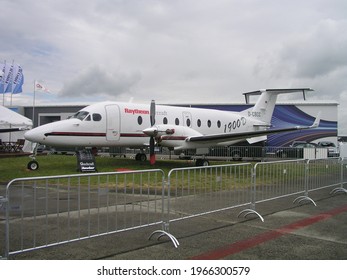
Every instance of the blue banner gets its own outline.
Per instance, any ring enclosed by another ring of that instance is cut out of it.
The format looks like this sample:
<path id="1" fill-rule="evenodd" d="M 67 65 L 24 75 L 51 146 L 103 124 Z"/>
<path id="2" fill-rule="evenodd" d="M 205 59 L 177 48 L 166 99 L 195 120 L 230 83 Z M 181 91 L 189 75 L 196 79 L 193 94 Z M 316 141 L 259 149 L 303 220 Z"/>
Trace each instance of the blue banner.
<path id="1" fill-rule="evenodd" d="M 12 93 L 14 94 L 22 92 L 22 86 L 24 82 L 24 79 L 22 67 L 18 65 L 15 65 L 15 69 L 14 74 L 12 86 Z"/>
<path id="2" fill-rule="evenodd" d="M 4 93 L 4 89 L 5 73 L 5 63 L 1 63 L 0 66 L 0 93 Z"/>
<path id="3" fill-rule="evenodd" d="M 24 82 L 23 70 L 21 66 L 17 64 L 8 64 L 5 62 L 0 64 L 0 94 L 8 93 L 12 93 L 14 94 L 22 92 L 22 86 Z"/>
<path id="4" fill-rule="evenodd" d="M 5 74 L 4 89 L 4 93 L 10 93 L 12 90 L 13 71 L 13 64 L 8 66 L 8 64 L 6 64 L 5 67 Z"/>

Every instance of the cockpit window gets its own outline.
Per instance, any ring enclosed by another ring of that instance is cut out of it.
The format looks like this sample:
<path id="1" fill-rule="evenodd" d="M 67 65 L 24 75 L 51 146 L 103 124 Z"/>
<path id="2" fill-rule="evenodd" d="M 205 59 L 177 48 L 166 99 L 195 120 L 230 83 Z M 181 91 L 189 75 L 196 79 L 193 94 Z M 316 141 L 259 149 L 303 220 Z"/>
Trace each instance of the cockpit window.
<path id="1" fill-rule="evenodd" d="M 93 121 L 101 121 L 102 117 L 100 114 L 96 113 L 94 113 L 93 116 Z"/>
<path id="2" fill-rule="evenodd" d="M 86 111 L 80 111 L 78 112 L 72 116 L 72 118 L 76 118 L 80 120 L 82 120 L 90 113 Z"/>

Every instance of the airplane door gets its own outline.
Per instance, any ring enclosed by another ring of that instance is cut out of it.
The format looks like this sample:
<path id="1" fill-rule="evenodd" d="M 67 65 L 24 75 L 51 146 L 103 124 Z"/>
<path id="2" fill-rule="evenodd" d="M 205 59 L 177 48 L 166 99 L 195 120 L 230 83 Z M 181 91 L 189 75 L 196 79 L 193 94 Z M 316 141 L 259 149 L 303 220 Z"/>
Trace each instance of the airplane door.
<path id="1" fill-rule="evenodd" d="M 183 112 L 183 125 L 189 127 L 193 126 L 192 125 L 192 116 L 190 112 Z"/>
<path id="2" fill-rule="evenodd" d="M 107 121 L 106 130 L 106 140 L 109 141 L 119 141 L 120 137 L 120 110 L 118 105 L 107 105 L 105 106 L 106 112 L 106 123 Z"/>

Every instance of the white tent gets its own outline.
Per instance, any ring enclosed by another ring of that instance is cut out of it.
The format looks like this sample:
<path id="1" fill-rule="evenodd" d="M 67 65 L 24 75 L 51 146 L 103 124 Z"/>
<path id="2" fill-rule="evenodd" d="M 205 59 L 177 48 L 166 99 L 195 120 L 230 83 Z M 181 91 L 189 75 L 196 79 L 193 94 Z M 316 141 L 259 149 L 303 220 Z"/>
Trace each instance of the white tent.
<path id="1" fill-rule="evenodd" d="M 0 139 L 4 142 L 8 141 L 9 142 L 14 142 L 19 139 L 23 139 L 25 131 L 32 128 L 32 120 L 29 119 L 5 107 L 0 105 Z M 27 141 L 25 141 L 25 146 L 22 151 L 29 151 L 32 149 L 28 145 Z"/>
<path id="2" fill-rule="evenodd" d="M 0 132 L 6 132 L 11 129 L 18 130 L 27 130 L 32 128 L 32 121 L 29 119 L 5 107 L 0 105 Z"/>

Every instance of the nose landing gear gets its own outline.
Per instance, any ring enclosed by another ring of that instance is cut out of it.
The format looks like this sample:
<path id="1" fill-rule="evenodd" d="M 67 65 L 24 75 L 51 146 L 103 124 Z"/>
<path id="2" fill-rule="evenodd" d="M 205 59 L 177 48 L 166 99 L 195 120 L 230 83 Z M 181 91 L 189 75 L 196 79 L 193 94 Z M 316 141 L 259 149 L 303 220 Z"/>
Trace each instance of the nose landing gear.
<path id="1" fill-rule="evenodd" d="M 38 145 L 39 147 L 38 143 L 35 143 L 35 146 L 33 151 L 33 155 L 28 156 L 32 159 L 28 162 L 27 167 L 28 169 L 34 171 L 39 169 L 39 164 L 36 160 Z"/>
<path id="2" fill-rule="evenodd" d="M 37 161 L 36 160 L 32 160 L 27 164 L 27 168 L 30 170 L 34 171 L 38 169 L 39 169 L 39 165 Z"/>

